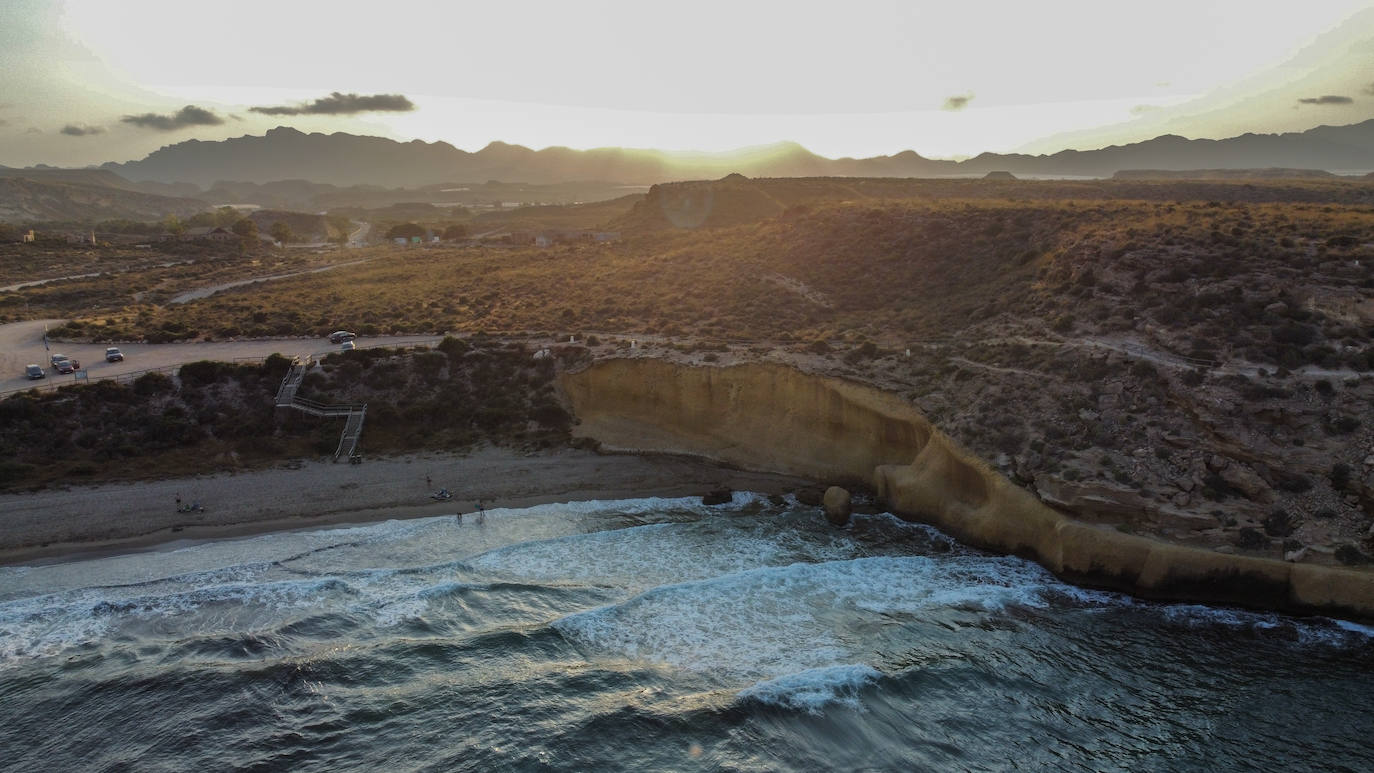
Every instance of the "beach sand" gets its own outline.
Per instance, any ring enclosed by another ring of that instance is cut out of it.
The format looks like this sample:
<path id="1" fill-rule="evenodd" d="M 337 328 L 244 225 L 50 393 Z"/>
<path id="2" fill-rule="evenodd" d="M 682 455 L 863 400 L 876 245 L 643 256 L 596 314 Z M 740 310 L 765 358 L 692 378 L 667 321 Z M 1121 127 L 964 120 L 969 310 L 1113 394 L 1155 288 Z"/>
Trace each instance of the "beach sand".
<path id="1" fill-rule="evenodd" d="M 737 471 L 692 458 L 660 455 L 605 455 L 573 448 L 531 455 L 500 448 L 485 448 L 465 454 L 432 453 L 368 459 L 360 466 L 308 460 L 271 469 L 162 480 L 80 486 L 0 496 L 0 564 L 35 563 L 138 551 L 174 543 L 247 536 L 274 531 L 473 512 L 479 498 L 485 507 L 520 507 L 555 502 L 636 498 L 698 496 L 716 488 L 780 494 L 809 484 L 804 480 L 771 474 Z M 177 496 L 186 505 L 197 501 L 207 509 L 200 513 L 177 512 Z M 440 487 L 450 489 L 454 499 L 436 503 L 429 494 Z"/>

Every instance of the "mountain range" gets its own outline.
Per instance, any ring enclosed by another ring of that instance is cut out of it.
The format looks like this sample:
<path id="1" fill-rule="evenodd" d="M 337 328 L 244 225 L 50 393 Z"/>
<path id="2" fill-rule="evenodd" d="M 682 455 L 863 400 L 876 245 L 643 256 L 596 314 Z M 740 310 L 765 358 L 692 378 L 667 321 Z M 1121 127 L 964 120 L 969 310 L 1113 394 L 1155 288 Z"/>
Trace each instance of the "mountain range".
<path id="1" fill-rule="evenodd" d="M 1255 169 L 1276 167 L 1348 173 L 1374 171 L 1374 120 L 1343 126 L 1320 126 L 1306 131 L 1280 134 L 1247 134 L 1222 140 L 1192 139 L 1167 134 L 1147 141 L 1092 150 L 1066 150 L 1046 155 L 985 153 L 963 161 L 928 159 L 913 151 L 860 159 L 822 157 L 793 142 L 720 153 L 691 153 L 613 148 L 580 151 L 556 146 L 538 151 L 495 141 L 477 152 L 467 152 L 444 142 L 397 141 L 381 137 L 311 133 L 280 126 L 260 136 L 251 135 L 219 141 L 191 140 L 166 146 L 137 161 L 104 164 L 103 168 L 131 181 L 173 184 L 165 192 L 190 193 L 184 184 L 208 187 L 219 181 L 262 183 L 291 179 L 338 185 L 424 186 L 447 182 L 496 180 L 542 184 L 591 180 L 644 185 L 670 181 L 718 178 L 735 171 L 752 177 L 921 177 L 980 176 L 996 171 L 1031 177 L 1108 177 L 1125 170 Z"/>

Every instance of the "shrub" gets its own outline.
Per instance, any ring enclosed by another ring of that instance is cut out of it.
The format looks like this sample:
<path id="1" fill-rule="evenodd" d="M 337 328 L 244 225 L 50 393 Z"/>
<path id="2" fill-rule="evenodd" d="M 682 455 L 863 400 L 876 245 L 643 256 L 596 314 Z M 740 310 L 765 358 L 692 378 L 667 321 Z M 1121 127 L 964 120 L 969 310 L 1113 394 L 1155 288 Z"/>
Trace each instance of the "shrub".
<path id="1" fill-rule="evenodd" d="M 205 360 L 185 364 L 179 369 L 178 373 L 183 385 L 195 387 L 209 385 L 222 382 L 228 379 L 231 366 L 225 363 Z"/>
<path id="2" fill-rule="evenodd" d="M 1282 510 L 1274 510 L 1263 521 L 1264 533 L 1272 537 L 1286 537 L 1292 534 L 1293 530 L 1293 523 L 1288 513 Z"/>
<path id="3" fill-rule="evenodd" d="M 1275 342 L 1289 344 L 1301 347 L 1310 344 L 1316 339 L 1318 330 L 1310 326 L 1297 323 L 1286 323 L 1271 329 L 1271 337 Z"/>
<path id="4" fill-rule="evenodd" d="M 1269 541 L 1262 533 L 1255 529 L 1250 527 L 1243 527 L 1237 534 L 1235 540 L 1236 545 L 1244 549 L 1260 549 L 1268 547 Z"/>
<path id="5" fill-rule="evenodd" d="M 1325 423 L 1326 430 L 1331 434 L 1349 434 L 1353 432 L 1361 426 L 1361 421 L 1351 416 L 1338 414 L 1328 416 Z"/>
<path id="6" fill-rule="evenodd" d="M 1369 557 L 1364 554 L 1353 544 L 1346 543 L 1339 546 L 1335 549 L 1334 557 L 1343 564 L 1350 566 L 1365 564 L 1369 561 Z"/>
<path id="7" fill-rule="evenodd" d="M 174 389 L 172 379 L 163 373 L 151 372 L 138 377 L 133 383 L 134 392 L 138 395 L 143 397 L 170 392 Z"/>

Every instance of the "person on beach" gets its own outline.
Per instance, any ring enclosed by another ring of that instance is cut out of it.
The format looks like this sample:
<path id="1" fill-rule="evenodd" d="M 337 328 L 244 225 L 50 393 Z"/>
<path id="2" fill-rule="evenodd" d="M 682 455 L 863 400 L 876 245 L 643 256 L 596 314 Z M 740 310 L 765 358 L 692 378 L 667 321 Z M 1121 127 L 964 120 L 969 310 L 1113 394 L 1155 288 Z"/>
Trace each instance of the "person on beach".
<path id="1" fill-rule="evenodd" d="M 176 508 L 179 512 L 182 508 L 182 499 L 179 493 L 175 495 Z"/>
<path id="2" fill-rule="evenodd" d="M 480 500 L 476 504 L 476 520 L 479 525 L 485 523 L 485 511 Z"/>
<path id="3" fill-rule="evenodd" d="M 431 477 L 428 473 L 426 476 L 426 485 L 427 489 L 432 489 L 432 481 Z"/>

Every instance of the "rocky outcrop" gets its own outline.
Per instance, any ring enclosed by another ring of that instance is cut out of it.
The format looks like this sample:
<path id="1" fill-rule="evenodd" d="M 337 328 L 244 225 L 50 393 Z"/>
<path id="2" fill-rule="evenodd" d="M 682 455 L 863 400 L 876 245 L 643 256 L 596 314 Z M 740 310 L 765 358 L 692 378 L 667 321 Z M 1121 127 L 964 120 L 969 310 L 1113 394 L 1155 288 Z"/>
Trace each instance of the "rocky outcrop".
<path id="1" fill-rule="evenodd" d="M 759 363 L 717 368 L 682 365 L 654 359 L 619 359 L 600 362 L 580 372 L 562 374 L 559 382 L 580 423 L 574 434 L 597 439 L 607 449 L 695 454 L 742 467 L 870 486 L 897 515 L 935 525 L 976 546 L 1033 558 L 1063 578 L 1092 586 L 1119 589 L 1152 598 L 1238 604 L 1301 613 L 1315 612 L 1374 619 L 1374 573 L 1229 554 L 1176 545 L 1078 521 L 1050 507 L 956 446 L 909 404 L 894 395 L 846 381 L 807 374 L 785 366 Z"/>
<path id="2" fill-rule="evenodd" d="M 826 491 L 823 498 L 824 511 L 827 519 L 833 526 L 844 526 L 849 523 L 852 512 L 851 494 L 845 489 L 838 486 L 831 486 Z"/>

